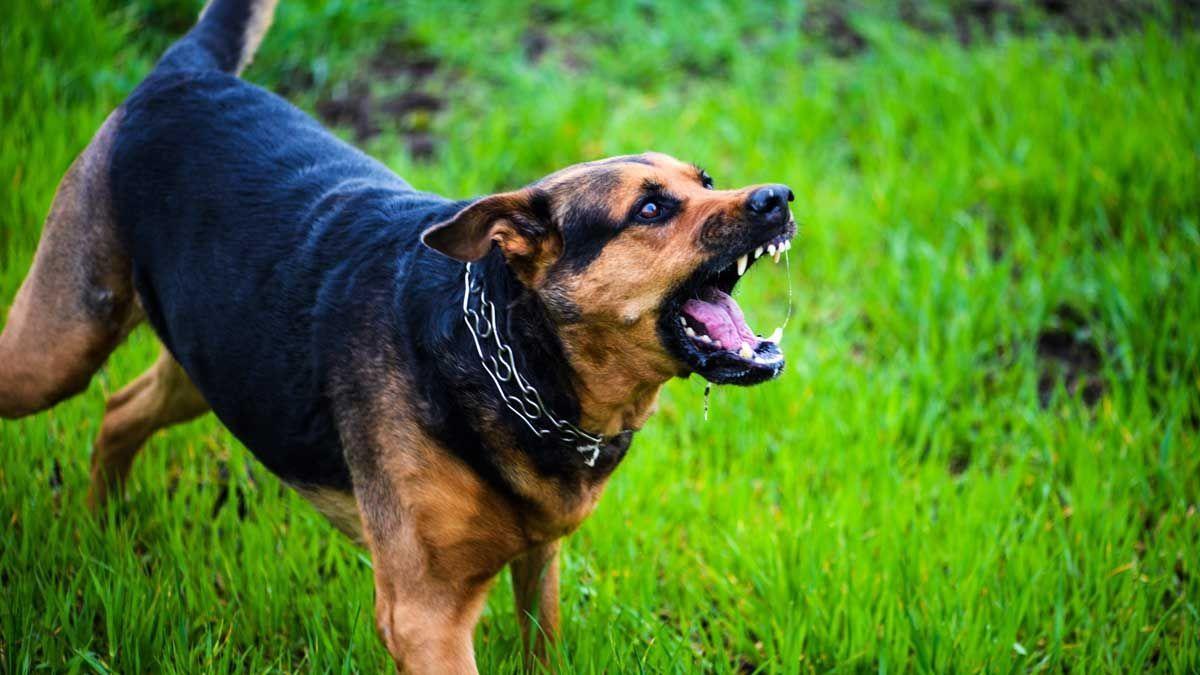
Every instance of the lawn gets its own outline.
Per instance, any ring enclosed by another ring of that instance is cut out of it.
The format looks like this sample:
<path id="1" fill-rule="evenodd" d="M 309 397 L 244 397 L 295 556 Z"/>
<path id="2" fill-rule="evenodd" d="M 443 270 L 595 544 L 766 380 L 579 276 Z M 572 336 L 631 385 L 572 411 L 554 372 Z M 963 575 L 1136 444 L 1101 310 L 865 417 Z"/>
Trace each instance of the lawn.
<path id="1" fill-rule="evenodd" d="M 851 13 L 839 3 L 501 1 L 428 3 L 286 0 L 248 77 L 314 112 L 420 188 L 462 197 L 516 187 L 565 164 L 654 148 L 704 165 L 722 187 L 777 180 L 793 186 L 801 231 L 786 266 L 761 266 L 741 286 L 742 303 L 755 326 L 783 322 L 791 289 L 793 310 L 783 340 L 790 364 L 783 378 L 753 389 L 714 387 L 706 421 L 700 380 L 674 381 L 594 514 L 565 545 L 561 672 L 801 672 L 1200 671 L 1200 30 L 1195 9 L 1128 1 L 1105 13 L 1088 12 L 1107 3 L 859 2 Z M 155 337 L 140 328 L 78 398 L 0 430 L 0 669 L 67 671 L 374 671 L 390 666 L 374 632 L 370 560 L 263 469 L 211 416 L 156 436 L 137 462 L 125 499 L 95 519 L 84 508 L 88 458 L 106 398 L 154 359 Z M 192 0 L 112 2 L 5 0 L 0 15 L 0 317 L 24 278 L 56 182 L 102 121 L 199 10 Z M 497 582 L 475 638 L 482 672 L 513 672 L 521 663 L 507 575 Z"/>

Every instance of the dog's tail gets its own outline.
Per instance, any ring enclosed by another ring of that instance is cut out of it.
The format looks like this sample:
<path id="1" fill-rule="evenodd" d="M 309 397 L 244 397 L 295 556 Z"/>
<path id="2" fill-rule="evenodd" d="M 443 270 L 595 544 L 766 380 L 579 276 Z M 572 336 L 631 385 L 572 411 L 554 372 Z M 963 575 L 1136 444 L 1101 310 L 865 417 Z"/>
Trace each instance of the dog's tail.
<path id="1" fill-rule="evenodd" d="M 219 70 L 238 75 L 250 62 L 271 23 L 278 0 L 208 0 L 201 13 L 197 24 L 182 38 L 166 51 L 155 70 Z"/>

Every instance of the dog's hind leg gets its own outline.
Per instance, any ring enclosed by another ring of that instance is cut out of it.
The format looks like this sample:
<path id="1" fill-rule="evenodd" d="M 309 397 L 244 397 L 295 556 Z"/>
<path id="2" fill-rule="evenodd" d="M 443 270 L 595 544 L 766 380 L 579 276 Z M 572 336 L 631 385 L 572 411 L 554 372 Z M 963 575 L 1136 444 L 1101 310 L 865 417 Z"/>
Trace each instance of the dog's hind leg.
<path id="1" fill-rule="evenodd" d="M 210 407 L 178 363 L 164 347 L 152 367 L 108 400 L 100 432 L 95 442 L 91 463 L 91 483 L 88 502 L 93 508 L 101 506 L 114 488 L 119 489 L 128 475 L 136 454 L 153 433 L 163 428 L 191 420 L 208 411 Z"/>
<path id="2" fill-rule="evenodd" d="M 130 261 L 117 234 L 109 186 L 109 169 L 111 154 L 121 115 L 120 109 L 110 115 L 83 153 L 72 164 L 57 189 L 31 269 L 16 295 L 0 340 L 0 417 L 15 418 L 40 411 L 82 391 L 113 349 L 143 317 L 132 286 Z"/>

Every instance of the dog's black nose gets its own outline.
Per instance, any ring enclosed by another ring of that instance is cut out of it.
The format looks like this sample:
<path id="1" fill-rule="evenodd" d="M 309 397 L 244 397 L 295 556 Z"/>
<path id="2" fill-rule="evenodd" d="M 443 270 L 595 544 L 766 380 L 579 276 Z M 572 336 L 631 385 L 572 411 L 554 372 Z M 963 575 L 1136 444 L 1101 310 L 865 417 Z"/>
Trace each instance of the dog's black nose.
<path id="1" fill-rule="evenodd" d="M 794 196 L 791 190 L 786 185 L 775 184 L 761 187 L 753 191 L 747 200 L 747 206 L 751 212 L 763 216 L 768 216 L 777 211 L 781 213 L 787 209 L 787 203 L 794 200 Z"/>

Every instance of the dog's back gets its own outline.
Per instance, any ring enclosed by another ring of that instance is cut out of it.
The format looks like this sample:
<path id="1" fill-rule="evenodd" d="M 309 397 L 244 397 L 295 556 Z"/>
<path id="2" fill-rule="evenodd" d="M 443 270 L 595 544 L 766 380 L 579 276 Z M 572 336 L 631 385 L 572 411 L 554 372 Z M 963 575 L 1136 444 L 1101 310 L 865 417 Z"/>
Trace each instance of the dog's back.
<path id="1" fill-rule="evenodd" d="M 331 136 L 305 115 L 272 94 L 220 72 L 172 71 L 151 77 L 127 102 L 112 158 L 112 190 L 117 226 L 131 258 L 134 286 L 149 319 L 161 339 L 208 400 L 217 416 L 273 470 L 294 481 L 350 485 L 337 452 L 338 443 L 324 394 L 327 368 L 315 355 L 340 353 L 337 315 L 363 311 L 366 289 L 387 289 L 396 264 L 415 247 L 417 228 L 408 226 L 409 210 L 428 201 L 377 163 Z"/>
<path id="2" fill-rule="evenodd" d="M 350 487 L 328 400 L 328 356 L 346 353 L 349 325 L 378 325 L 362 313 L 388 309 L 392 293 L 398 273 L 419 248 L 418 232 L 455 210 L 454 202 L 415 191 L 384 166 L 328 133 L 315 121 L 279 97 L 237 78 L 269 22 L 274 0 L 214 0 L 193 29 L 164 55 L 155 69 L 112 116 L 64 182 L 50 218 L 35 268 L 12 312 L 0 348 L 0 384 L 13 383 L 0 397 L 0 414 L 15 416 L 41 409 L 78 391 L 144 312 L 167 349 L 219 418 L 271 469 L 292 482 Z M 55 362 L 18 366 L 57 333 L 60 337 Z M 65 300 L 69 304 L 57 319 L 31 316 Z M 51 378 L 42 385 L 17 386 L 25 374 Z M 62 342 L 61 334 L 81 334 L 78 340 Z M 60 270 L 80 270 L 65 279 Z"/>

